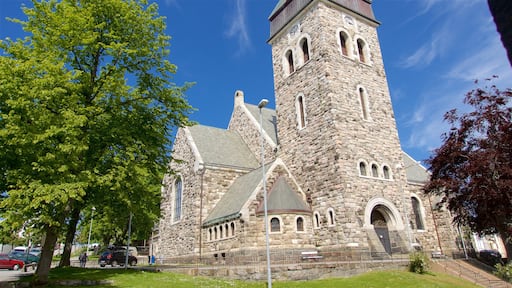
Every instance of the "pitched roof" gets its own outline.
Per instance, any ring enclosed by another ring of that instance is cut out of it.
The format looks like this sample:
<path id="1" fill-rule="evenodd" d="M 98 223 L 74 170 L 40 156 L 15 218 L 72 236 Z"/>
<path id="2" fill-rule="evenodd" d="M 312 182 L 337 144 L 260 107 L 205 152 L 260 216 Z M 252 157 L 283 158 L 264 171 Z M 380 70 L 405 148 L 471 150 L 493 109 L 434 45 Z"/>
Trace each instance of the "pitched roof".
<path id="1" fill-rule="evenodd" d="M 211 164 L 221 166 L 248 168 L 254 169 L 259 166 L 259 162 L 242 139 L 238 133 L 223 129 L 200 125 L 196 125 L 188 128 L 199 153 L 205 164 Z"/>
<path id="2" fill-rule="evenodd" d="M 268 196 L 267 202 L 267 209 L 269 213 L 295 213 L 299 212 L 306 213 L 311 213 L 311 209 L 309 207 L 299 195 L 289 184 L 284 177 L 279 177 L 274 184 Z M 265 206 L 261 205 L 256 212 L 259 213 L 264 213 L 263 208 Z"/>
<path id="3" fill-rule="evenodd" d="M 277 118 L 275 109 L 266 108 L 262 108 L 262 123 L 263 129 L 268 136 L 273 140 L 276 145 L 278 144 L 277 127 Z M 259 110 L 258 106 L 250 104 L 245 103 L 246 107 L 253 116 L 259 121 Z"/>
<path id="4" fill-rule="evenodd" d="M 211 211 L 203 223 L 203 226 L 207 226 L 211 225 L 239 217 L 241 209 L 245 204 L 258 185 L 262 180 L 262 169 L 261 167 L 236 179 L 234 183 L 230 186 L 228 190 Z"/>
<path id="5" fill-rule="evenodd" d="M 430 176 L 427 169 L 418 162 L 414 160 L 411 156 L 404 152 L 402 152 L 404 165 L 405 165 L 405 169 L 407 180 L 408 182 L 419 183 L 425 183 L 429 180 Z"/>

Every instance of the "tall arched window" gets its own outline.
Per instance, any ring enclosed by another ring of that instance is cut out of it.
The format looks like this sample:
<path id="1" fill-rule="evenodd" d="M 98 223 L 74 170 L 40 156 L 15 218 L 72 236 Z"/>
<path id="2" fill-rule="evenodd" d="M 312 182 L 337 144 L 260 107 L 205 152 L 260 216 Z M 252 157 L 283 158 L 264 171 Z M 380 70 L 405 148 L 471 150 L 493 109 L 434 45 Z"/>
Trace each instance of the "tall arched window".
<path id="1" fill-rule="evenodd" d="M 213 240 L 213 235 L 212 237 L 213 233 L 212 235 L 212 230 L 210 227 L 208 231 L 209 231 L 209 239 L 210 241 Z"/>
<path id="2" fill-rule="evenodd" d="M 365 44 L 363 40 L 359 39 L 357 41 L 357 45 L 359 57 L 360 62 L 366 63 L 365 52 Z"/>
<path id="3" fill-rule="evenodd" d="M 310 58 L 309 50 L 307 38 L 305 38 L 301 40 L 301 47 L 303 55 L 303 60 L 305 64 Z"/>
<path id="4" fill-rule="evenodd" d="M 319 228 L 320 226 L 320 214 L 317 212 L 315 212 L 314 215 L 314 222 L 315 228 Z"/>
<path id="5" fill-rule="evenodd" d="M 297 116 L 298 120 L 299 128 L 300 129 L 304 128 L 306 124 L 305 120 L 305 116 L 304 99 L 302 95 L 301 95 L 297 97 L 296 104 Z"/>
<path id="6" fill-rule="evenodd" d="M 360 162 L 359 165 L 359 171 L 361 176 L 367 176 L 367 172 L 366 163 L 362 162 Z"/>
<path id="7" fill-rule="evenodd" d="M 280 232 L 280 222 L 279 218 L 275 217 L 270 220 L 271 232 Z"/>
<path id="8" fill-rule="evenodd" d="M 339 36 L 340 44 L 342 55 L 347 56 L 348 56 L 347 41 L 347 35 L 343 32 L 339 32 Z"/>
<path id="9" fill-rule="evenodd" d="M 214 239 L 217 240 L 218 238 L 218 232 L 217 227 L 214 227 Z"/>
<path id="10" fill-rule="evenodd" d="M 388 166 L 383 166 L 383 175 L 385 179 L 390 179 L 390 170 Z"/>
<path id="11" fill-rule="evenodd" d="M 223 232 L 223 227 L 221 224 L 219 227 L 219 238 L 222 239 L 224 235 Z"/>
<path id="12" fill-rule="evenodd" d="M 414 197 L 411 197 L 412 207 L 415 218 L 416 229 L 419 230 L 425 230 L 423 220 L 420 207 L 420 203 L 418 199 Z"/>
<path id="13" fill-rule="evenodd" d="M 372 173 L 372 177 L 378 177 L 378 168 L 376 164 L 372 164 L 371 167 Z"/>
<path id="14" fill-rule="evenodd" d="M 296 231 L 301 232 L 305 231 L 304 230 L 304 219 L 301 217 L 297 217 L 296 222 Z"/>
<path id="15" fill-rule="evenodd" d="M 225 236 L 228 237 L 229 237 L 229 226 L 226 222 L 225 227 Z"/>
<path id="16" fill-rule="evenodd" d="M 361 104 L 362 116 L 364 120 L 368 120 L 368 108 L 366 91 L 361 87 L 359 87 L 358 91 L 360 103 Z"/>
<path id="17" fill-rule="evenodd" d="M 174 202 L 174 216 L 172 220 L 177 221 L 181 219 L 182 207 L 182 181 L 180 177 L 179 177 L 175 179 L 174 188 L 175 195 Z"/>
<path id="18" fill-rule="evenodd" d="M 231 223 L 231 236 L 234 236 L 235 234 L 235 224 L 233 223 Z"/>
<path id="19" fill-rule="evenodd" d="M 335 219 L 334 212 L 332 208 L 331 207 L 328 211 L 328 216 L 329 226 L 331 226 L 335 225 Z"/>
<path id="20" fill-rule="evenodd" d="M 288 66 L 288 70 L 289 74 L 293 73 L 295 71 L 294 67 L 293 54 L 291 50 L 288 50 L 286 53 L 286 57 Z"/>

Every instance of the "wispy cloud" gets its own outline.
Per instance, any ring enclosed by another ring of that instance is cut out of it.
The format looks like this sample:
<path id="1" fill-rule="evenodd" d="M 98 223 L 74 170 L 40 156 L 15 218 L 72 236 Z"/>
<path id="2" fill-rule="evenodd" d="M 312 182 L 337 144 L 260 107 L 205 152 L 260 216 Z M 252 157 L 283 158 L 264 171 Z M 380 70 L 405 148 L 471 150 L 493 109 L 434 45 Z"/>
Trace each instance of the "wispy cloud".
<path id="1" fill-rule="evenodd" d="M 235 38 L 238 43 L 238 48 L 237 55 L 243 54 L 251 45 L 251 41 L 249 36 L 247 24 L 246 19 L 246 0 L 235 0 L 235 6 L 229 21 L 230 21 L 228 29 L 225 31 L 225 35 L 229 38 Z"/>

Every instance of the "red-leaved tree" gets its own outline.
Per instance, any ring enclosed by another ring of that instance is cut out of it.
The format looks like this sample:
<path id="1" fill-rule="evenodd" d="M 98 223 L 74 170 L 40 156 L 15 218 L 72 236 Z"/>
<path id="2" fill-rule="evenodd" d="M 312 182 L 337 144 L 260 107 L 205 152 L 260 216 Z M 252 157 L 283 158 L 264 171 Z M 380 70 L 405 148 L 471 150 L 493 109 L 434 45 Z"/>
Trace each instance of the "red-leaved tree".
<path id="1" fill-rule="evenodd" d="M 426 193 L 430 194 L 441 195 L 444 202 L 453 214 L 455 223 L 469 227 L 472 231 L 482 234 L 488 234 L 499 233 L 505 243 L 508 257 L 512 257 L 512 187 L 512 109 L 510 101 L 512 96 L 512 89 L 500 90 L 494 84 L 470 91 L 463 102 L 473 107 L 474 111 L 459 115 L 455 108 L 444 115 L 444 119 L 451 125 L 451 130 L 442 135 L 443 143 L 432 155 L 427 161 L 431 174 L 431 178 L 424 188 Z M 486 83 L 493 83 L 488 79 Z"/>

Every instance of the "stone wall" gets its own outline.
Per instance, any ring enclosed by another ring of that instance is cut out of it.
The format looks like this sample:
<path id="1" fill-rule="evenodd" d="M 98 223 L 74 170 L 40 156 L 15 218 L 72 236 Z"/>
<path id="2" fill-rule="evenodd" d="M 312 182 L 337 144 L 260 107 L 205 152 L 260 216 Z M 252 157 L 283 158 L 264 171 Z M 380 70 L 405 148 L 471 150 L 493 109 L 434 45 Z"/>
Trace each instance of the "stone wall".
<path id="1" fill-rule="evenodd" d="M 276 107 L 281 146 L 280 155 L 298 180 L 302 188 L 311 193 L 313 209 L 324 216 L 330 207 L 336 211 L 337 232 L 324 228 L 315 230 L 316 241 L 321 245 L 356 243 L 362 247 L 367 247 L 368 238 L 363 228 L 365 224 L 364 213 L 367 203 L 375 197 L 381 197 L 390 201 L 401 214 L 408 204 L 403 202 L 402 187 L 406 184 L 404 171 L 393 169 L 397 164 L 401 164 L 401 149 L 382 62 L 379 44 L 374 24 L 340 9 L 322 2 L 317 2 L 272 40 Z M 344 29 L 353 39 L 362 38 L 369 48 L 366 63 L 361 63 L 356 53 L 350 57 L 342 56 L 337 37 L 337 29 Z M 378 165 L 379 169 L 385 165 L 391 168 L 392 179 L 383 179 L 380 171 L 378 177 L 363 177 L 359 175 L 358 164 L 361 160 Z M 304 129 L 297 129 L 295 98 L 303 94 L 307 123 Z M 296 69 L 291 75 L 286 72 L 283 58 L 288 49 L 295 55 Z M 363 120 L 360 99 L 357 91 L 362 86 L 367 94 L 369 118 Z M 310 60 L 301 64 L 301 52 L 298 44 L 303 37 L 309 40 Z M 405 222 L 401 215 L 393 215 Z M 292 32 L 294 26 L 300 28 Z"/>

